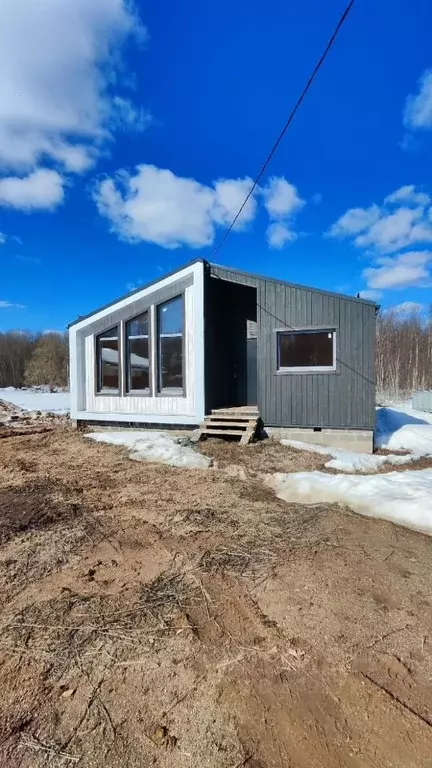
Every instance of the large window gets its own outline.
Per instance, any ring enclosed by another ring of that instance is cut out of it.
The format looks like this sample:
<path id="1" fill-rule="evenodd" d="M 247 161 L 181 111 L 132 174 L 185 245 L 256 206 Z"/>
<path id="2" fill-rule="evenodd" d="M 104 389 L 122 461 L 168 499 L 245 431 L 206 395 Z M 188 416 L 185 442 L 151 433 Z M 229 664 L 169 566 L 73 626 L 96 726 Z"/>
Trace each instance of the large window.
<path id="1" fill-rule="evenodd" d="M 145 312 L 140 316 L 126 323 L 126 351 L 127 375 L 126 384 L 128 392 L 148 392 L 150 387 L 149 374 L 149 313 Z"/>
<path id="2" fill-rule="evenodd" d="M 336 332 L 332 330 L 304 330 L 300 331 L 277 331 L 277 340 L 278 370 L 282 372 L 295 372 L 332 371 L 336 369 Z"/>
<path id="3" fill-rule="evenodd" d="M 96 341 L 97 367 L 97 392 L 110 391 L 119 391 L 119 348 L 118 327 L 114 327 L 97 336 Z"/>
<path id="4" fill-rule="evenodd" d="M 158 367 L 159 391 L 168 390 L 182 392 L 183 388 L 183 297 L 179 297 L 158 306 L 157 311 L 158 353 Z"/>

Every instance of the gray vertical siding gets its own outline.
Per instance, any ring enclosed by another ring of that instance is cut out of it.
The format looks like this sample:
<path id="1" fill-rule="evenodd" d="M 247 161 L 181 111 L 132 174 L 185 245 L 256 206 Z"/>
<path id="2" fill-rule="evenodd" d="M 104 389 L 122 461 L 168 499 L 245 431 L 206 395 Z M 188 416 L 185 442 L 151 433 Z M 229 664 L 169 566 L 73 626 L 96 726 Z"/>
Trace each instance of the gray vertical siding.
<path id="1" fill-rule="evenodd" d="M 264 422 L 269 426 L 285 426 L 372 429 L 375 421 L 375 305 L 363 301 L 241 273 L 211 264 L 211 276 L 257 288 L 258 369 L 258 405 Z M 337 358 L 337 371 L 332 373 L 276 374 L 276 329 L 321 327 L 336 328 Z"/>

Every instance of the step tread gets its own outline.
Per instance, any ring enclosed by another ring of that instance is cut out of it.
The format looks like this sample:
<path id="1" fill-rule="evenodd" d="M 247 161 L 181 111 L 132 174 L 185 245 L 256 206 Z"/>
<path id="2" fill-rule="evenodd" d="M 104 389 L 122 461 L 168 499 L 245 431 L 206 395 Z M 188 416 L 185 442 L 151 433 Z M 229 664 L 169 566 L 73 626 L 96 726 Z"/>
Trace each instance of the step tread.
<path id="1" fill-rule="evenodd" d="M 208 420 L 206 419 L 204 423 L 200 426 L 203 428 L 208 427 L 214 427 L 218 426 L 222 428 L 241 427 L 246 429 L 250 427 L 251 423 L 249 420 L 240 421 L 240 420 L 225 421 L 213 420 Z M 252 422 L 254 424 L 256 423 Z"/>
<path id="2" fill-rule="evenodd" d="M 201 434 L 209 434 L 218 435 L 223 437 L 227 435 L 233 435 L 241 437 L 245 436 L 245 431 L 237 429 L 228 429 L 222 430 L 218 429 L 214 429 L 207 427 L 201 428 Z"/>
<path id="3" fill-rule="evenodd" d="M 231 410 L 212 410 L 209 415 L 218 417 L 229 418 L 259 418 L 259 412 L 254 410 L 249 411 L 239 410 Z"/>

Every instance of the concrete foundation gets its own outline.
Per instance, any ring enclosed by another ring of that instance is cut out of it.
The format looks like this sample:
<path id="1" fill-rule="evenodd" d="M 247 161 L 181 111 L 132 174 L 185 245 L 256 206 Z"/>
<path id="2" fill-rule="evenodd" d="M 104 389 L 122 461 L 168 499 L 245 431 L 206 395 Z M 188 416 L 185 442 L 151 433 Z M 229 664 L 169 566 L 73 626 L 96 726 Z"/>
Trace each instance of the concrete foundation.
<path id="1" fill-rule="evenodd" d="M 322 428 L 320 432 L 312 429 L 291 427 L 269 427 L 265 426 L 265 430 L 269 436 L 279 439 L 286 439 L 293 440 L 325 446 L 329 446 L 343 450 L 364 453 L 373 453 L 373 430 L 357 430 Z"/>

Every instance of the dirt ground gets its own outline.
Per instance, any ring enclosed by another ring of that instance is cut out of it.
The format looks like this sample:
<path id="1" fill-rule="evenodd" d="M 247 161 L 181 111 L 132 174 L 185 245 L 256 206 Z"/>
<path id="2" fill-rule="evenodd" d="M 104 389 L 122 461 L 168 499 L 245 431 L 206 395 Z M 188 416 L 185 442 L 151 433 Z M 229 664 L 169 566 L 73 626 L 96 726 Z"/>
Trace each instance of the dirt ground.
<path id="1" fill-rule="evenodd" d="M 130 461 L 124 449 L 92 442 L 59 420 L 42 430 L 0 430 L 0 767 L 84 766 L 90 768 L 385 768 L 432 767 L 432 539 L 328 505 L 309 507 L 280 501 L 259 480 L 259 473 L 321 468 L 324 457 L 297 452 L 269 441 L 248 447 L 208 440 L 201 449 L 216 460 L 216 469 L 187 470 Z"/>

